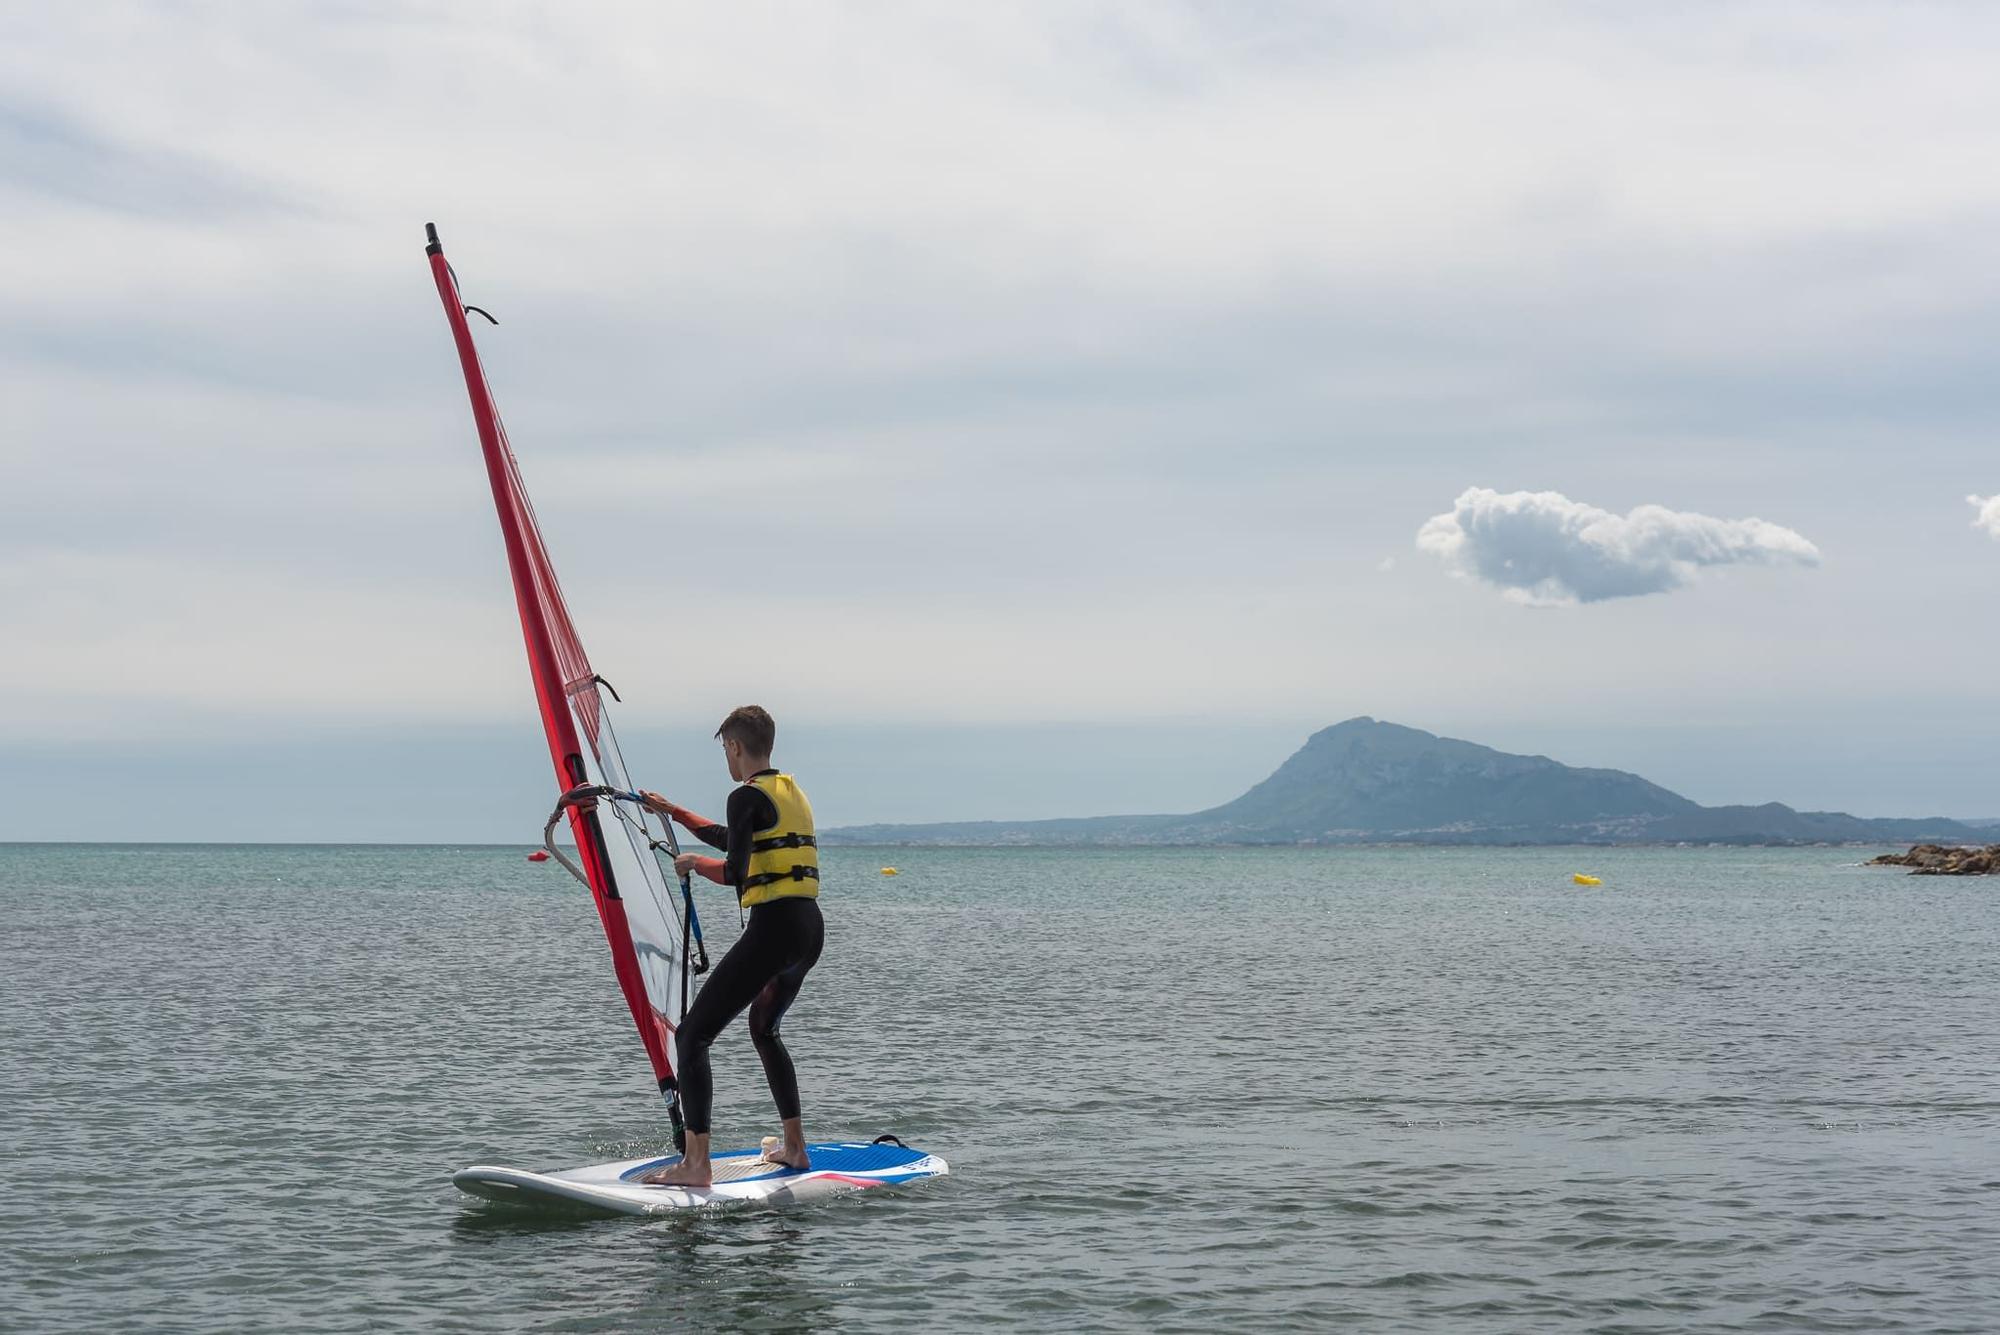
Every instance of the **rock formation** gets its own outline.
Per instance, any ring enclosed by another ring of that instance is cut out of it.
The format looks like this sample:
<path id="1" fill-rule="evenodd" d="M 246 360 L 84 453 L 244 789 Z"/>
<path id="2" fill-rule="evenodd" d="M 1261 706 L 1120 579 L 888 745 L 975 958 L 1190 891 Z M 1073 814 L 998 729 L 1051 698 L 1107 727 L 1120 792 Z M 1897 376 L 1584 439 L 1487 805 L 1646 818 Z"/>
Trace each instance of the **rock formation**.
<path id="1" fill-rule="evenodd" d="M 1990 845 L 1983 848 L 1945 846 L 1927 843 L 1914 846 L 1907 854 L 1885 854 L 1870 860 L 1869 865 L 1897 865 L 1910 867 L 1913 875 L 1985 875 L 2000 874 L 2000 845 Z"/>

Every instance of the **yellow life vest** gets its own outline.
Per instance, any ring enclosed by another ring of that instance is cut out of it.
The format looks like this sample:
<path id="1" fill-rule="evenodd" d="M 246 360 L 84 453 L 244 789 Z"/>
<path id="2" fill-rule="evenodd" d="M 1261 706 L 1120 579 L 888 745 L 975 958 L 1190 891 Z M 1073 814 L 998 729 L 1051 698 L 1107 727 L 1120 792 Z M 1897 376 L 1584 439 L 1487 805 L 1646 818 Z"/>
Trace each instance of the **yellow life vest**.
<path id="1" fill-rule="evenodd" d="M 750 906 L 785 897 L 818 897 L 819 878 L 814 821 L 809 801 L 792 776 L 782 773 L 764 773 L 745 780 L 769 797 L 777 813 L 775 824 L 754 832 L 744 883 L 738 893 L 740 904 Z"/>

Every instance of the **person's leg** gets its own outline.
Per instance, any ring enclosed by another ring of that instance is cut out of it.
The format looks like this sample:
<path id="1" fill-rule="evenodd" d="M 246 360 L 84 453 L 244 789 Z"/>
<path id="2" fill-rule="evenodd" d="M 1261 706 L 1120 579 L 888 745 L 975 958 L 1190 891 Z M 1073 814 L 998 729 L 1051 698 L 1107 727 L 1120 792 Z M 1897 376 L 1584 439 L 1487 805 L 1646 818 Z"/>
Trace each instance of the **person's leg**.
<path id="1" fill-rule="evenodd" d="M 766 1146 L 764 1158 L 802 1170 L 810 1167 L 802 1125 L 802 1113 L 795 1068 L 779 1032 L 782 1017 L 797 996 L 807 974 L 819 958 L 823 944 L 823 920 L 814 899 L 790 900 L 784 923 L 786 966 L 762 989 L 751 1006 L 748 1026 L 783 1126 L 782 1143 L 776 1147 Z"/>
<path id="2" fill-rule="evenodd" d="M 712 1103 L 712 1079 L 708 1050 L 721 1031 L 754 1000 L 775 969 L 782 968 L 782 957 L 773 957 L 768 931 L 760 931 L 754 914 L 750 923 L 715 968 L 697 994 L 676 1035 L 676 1078 L 686 1131 L 686 1150 L 680 1162 L 645 1176 L 641 1180 L 652 1184 L 706 1187 L 712 1184 L 712 1169 L 709 1152 Z"/>

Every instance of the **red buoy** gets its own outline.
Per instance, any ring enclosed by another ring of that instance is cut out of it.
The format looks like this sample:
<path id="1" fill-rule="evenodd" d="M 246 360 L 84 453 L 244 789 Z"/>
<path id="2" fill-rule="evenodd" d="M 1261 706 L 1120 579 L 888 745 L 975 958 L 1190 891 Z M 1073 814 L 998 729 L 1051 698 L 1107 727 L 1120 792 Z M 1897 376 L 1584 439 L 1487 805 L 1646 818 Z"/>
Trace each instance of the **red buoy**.
<path id="1" fill-rule="evenodd" d="M 537 850 L 530 852 L 527 856 L 527 860 L 531 862 L 544 862 L 548 860 L 550 855 L 546 850 Z"/>

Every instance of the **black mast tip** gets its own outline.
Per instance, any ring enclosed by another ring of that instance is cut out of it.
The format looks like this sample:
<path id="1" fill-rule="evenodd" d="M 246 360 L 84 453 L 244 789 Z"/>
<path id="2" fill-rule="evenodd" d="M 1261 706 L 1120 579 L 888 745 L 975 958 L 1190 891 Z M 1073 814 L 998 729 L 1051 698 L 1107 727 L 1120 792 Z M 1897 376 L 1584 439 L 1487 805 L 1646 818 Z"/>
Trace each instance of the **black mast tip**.
<path id="1" fill-rule="evenodd" d="M 427 239 L 426 254 L 438 254 L 442 249 L 436 225 L 428 222 L 425 226 Z"/>

